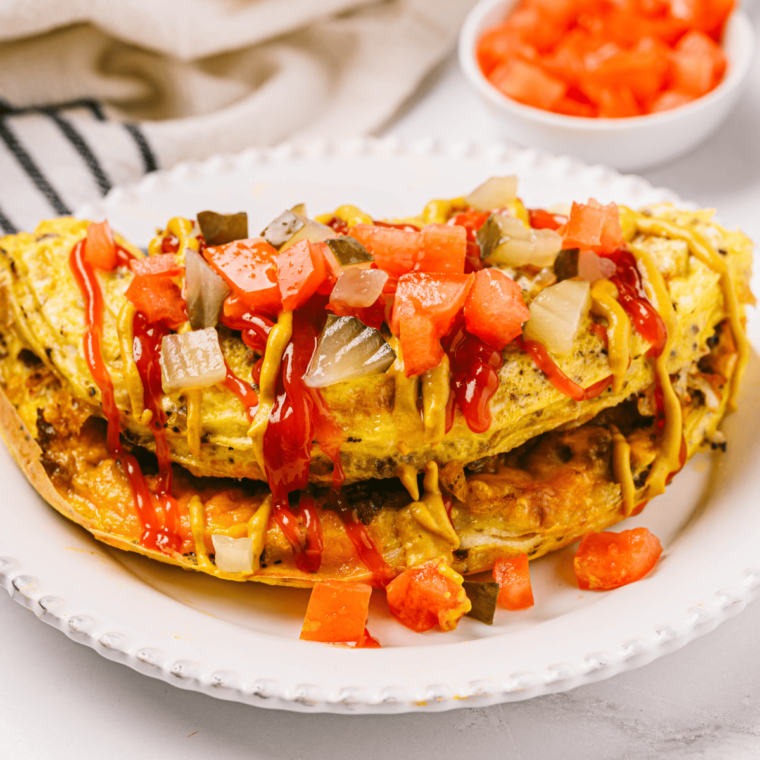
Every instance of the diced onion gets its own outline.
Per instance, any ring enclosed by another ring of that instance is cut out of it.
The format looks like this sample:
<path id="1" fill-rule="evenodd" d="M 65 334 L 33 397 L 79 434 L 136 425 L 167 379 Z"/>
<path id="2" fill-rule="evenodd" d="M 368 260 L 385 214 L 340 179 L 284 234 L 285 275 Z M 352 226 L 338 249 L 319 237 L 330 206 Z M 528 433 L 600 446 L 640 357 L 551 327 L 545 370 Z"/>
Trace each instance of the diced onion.
<path id="1" fill-rule="evenodd" d="M 330 297 L 330 303 L 339 303 L 354 308 L 366 308 L 372 306 L 381 294 L 389 276 L 386 272 L 378 269 L 361 269 L 352 267 L 347 269 L 338 277 Z"/>
<path id="2" fill-rule="evenodd" d="M 540 342 L 552 353 L 562 356 L 571 352 L 581 321 L 588 311 L 590 304 L 590 286 L 587 281 L 565 280 L 542 291 L 531 303 L 529 307 L 531 317 L 524 327 L 524 334 L 526 338 Z"/>
<path id="3" fill-rule="evenodd" d="M 396 358 L 396 354 L 378 330 L 366 326 L 358 319 L 351 317 L 337 317 L 330 314 L 320 337 L 318 344 L 303 380 L 308 387 L 320 388 L 374 374 L 384 372 L 392 365 Z"/>
<path id="4" fill-rule="evenodd" d="M 215 534 L 211 536 L 215 552 L 215 560 L 216 566 L 220 571 L 228 573 L 251 573 L 253 569 L 253 541 L 250 537 L 234 538 L 224 535 Z"/>
<path id="5" fill-rule="evenodd" d="M 584 280 L 591 282 L 601 279 L 607 279 L 614 275 L 616 271 L 616 267 L 615 263 L 608 259 L 599 256 L 591 251 L 583 250 L 578 253 L 578 275 Z"/>
<path id="6" fill-rule="evenodd" d="M 161 349 L 162 386 L 165 394 L 170 394 L 178 391 L 208 387 L 224 381 L 227 373 L 225 361 L 220 347 L 217 330 L 211 327 L 206 329 L 179 334 L 171 334 L 163 337 Z"/>
<path id="7" fill-rule="evenodd" d="M 518 180 L 516 176 L 509 176 L 505 177 L 491 177 L 463 199 L 468 205 L 480 211 L 488 211 L 505 206 L 516 198 Z"/>
<path id="8" fill-rule="evenodd" d="M 224 279 L 217 274 L 197 252 L 187 248 L 185 255 L 185 268 L 186 278 L 185 295 L 190 323 L 194 330 L 205 329 L 216 325 L 222 309 L 223 302 L 230 290 Z"/>
<path id="9" fill-rule="evenodd" d="M 492 214 L 478 233 L 478 240 L 481 246 L 481 253 L 483 260 L 492 265 L 518 267 L 529 265 L 539 268 L 551 267 L 562 248 L 562 238 L 557 232 L 547 229 L 534 230 L 526 226 L 520 219 L 502 214 Z"/>

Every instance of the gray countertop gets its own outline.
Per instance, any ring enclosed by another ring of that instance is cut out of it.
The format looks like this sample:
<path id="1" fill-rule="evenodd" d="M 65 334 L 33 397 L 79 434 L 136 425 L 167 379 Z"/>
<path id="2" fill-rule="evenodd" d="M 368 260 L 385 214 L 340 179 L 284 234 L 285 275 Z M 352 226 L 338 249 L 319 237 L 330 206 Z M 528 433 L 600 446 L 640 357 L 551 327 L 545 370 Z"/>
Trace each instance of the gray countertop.
<path id="1" fill-rule="evenodd" d="M 427 715 L 357 716 L 302 715 L 251 708 L 176 689 L 104 659 L 90 649 L 75 644 L 2 594 L 0 598 L 0 757 L 17 760 L 87 758 L 92 757 L 162 759 L 193 751 L 193 757 L 274 759 L 327 758 L 331 760 L 422 757 L 583 758 L 690 758 L 760 758 L 760 604 L 755 603 L 708 635 L 643 668 L 561 694 L 513 704 Z M 643 175 L 654 184 L 670 187 L 685 198 L 718 208 L 727 226 L 738 225 L 760 242 L 760 59 L 745 98 L 718 134 L 686 157 Z M 490 141 L 499 137 L 487 112 L 466 85 L 452 58 L 431 75 L 416 98 L 384 132 L 404 138 L 429 137 Z"/>

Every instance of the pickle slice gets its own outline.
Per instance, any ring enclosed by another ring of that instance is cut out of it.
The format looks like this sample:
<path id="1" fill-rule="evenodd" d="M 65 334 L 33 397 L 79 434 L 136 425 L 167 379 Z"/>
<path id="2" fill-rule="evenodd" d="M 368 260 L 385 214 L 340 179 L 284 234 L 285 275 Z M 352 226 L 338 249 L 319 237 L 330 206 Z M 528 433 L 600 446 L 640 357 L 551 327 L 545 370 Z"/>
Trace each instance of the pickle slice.
<path id="1" fill-rule="evenodd" d="M 246 211 L 233 214 L 221 214 L 211 211 L 200 211 L 197 216 L 197 221 L 204 239 L 208 246 L 218 246 L 238 240 L 248 239 L 248 224 Z"/>
<path id="2" fill-rule="evenodd" d="M 497 599 L 499 591 L 499 584 L 495 582 L 486 582 L 469 581 L 465 580 L 463 583 L 463 588 L 472 605 L 471 609 L 466 615 L 488 625 L 492 625 L 494 617 Z"/>
<path id="3" fill-rule="evenodd" d="M 351 236 L 344 236 L 336 238 L 330 239 L 325 241 L 332 251 L 341 268 L 345 268 L 355 266 L 368 265 L 374 262 L 374 258 L 362 244 Z"/>

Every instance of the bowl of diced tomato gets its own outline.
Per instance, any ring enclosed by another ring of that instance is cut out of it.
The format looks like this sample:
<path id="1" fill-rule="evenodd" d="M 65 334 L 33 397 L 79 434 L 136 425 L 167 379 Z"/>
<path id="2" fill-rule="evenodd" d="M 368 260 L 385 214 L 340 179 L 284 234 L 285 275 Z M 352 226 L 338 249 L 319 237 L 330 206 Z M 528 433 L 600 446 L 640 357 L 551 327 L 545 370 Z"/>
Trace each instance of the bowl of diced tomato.
<path id="1" fill-rule="evenodd" d="M 735 0 L 482 0 L 471 11 L 460 33 L 459 60 L 464 73 L 495 114 L 506 138 L 523 145 L 576 156 L 588 162 L 609 164 L 624 171 L 663 163 L 689 151 L 715 131 L 730 113 L 751 73 L 755 43 L 752 25 L 745 13 L 735 9 Z"/>

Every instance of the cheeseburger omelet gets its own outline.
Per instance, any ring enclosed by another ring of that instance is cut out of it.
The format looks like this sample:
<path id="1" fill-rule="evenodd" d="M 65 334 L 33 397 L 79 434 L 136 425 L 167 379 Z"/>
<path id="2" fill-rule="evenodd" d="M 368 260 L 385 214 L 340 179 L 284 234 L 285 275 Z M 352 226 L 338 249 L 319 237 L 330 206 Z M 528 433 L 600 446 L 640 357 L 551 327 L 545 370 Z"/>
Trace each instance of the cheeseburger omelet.
<path id="1" fill-rule="evenodd" d="M 635 210 L 592 202 L 548 210 L 526 209 L 516 195 L 514 178 L 493 178 L 465 198 L 431 202 L 418 217 L 380 222 L 350 205 L 311 220 L 300 205 L 249 232 L 247 216 L 199 212 L 197 219 L 173 218 L 143 252 L 101 223 L 65 218 L 42 222 L 35 231 L 0 238 L 0 425 L 7 443 L 34 486 L 56 509 L 108 544 L 222 578 L 304 587 L 319 581 L 357 581 L 383 586 L 406 569 L 433 559 L 444 561 L 456 577 L 492 568 L 497 560 L 527 554 L 531 560 L 640 511 L 700 448 L 725 444 L 718 424 L 732 407 L 749 350 L 743 328 L 752 259 L 751 241 L 713 222 L 712 211 L 685 211 L 665 204 Z"/>

